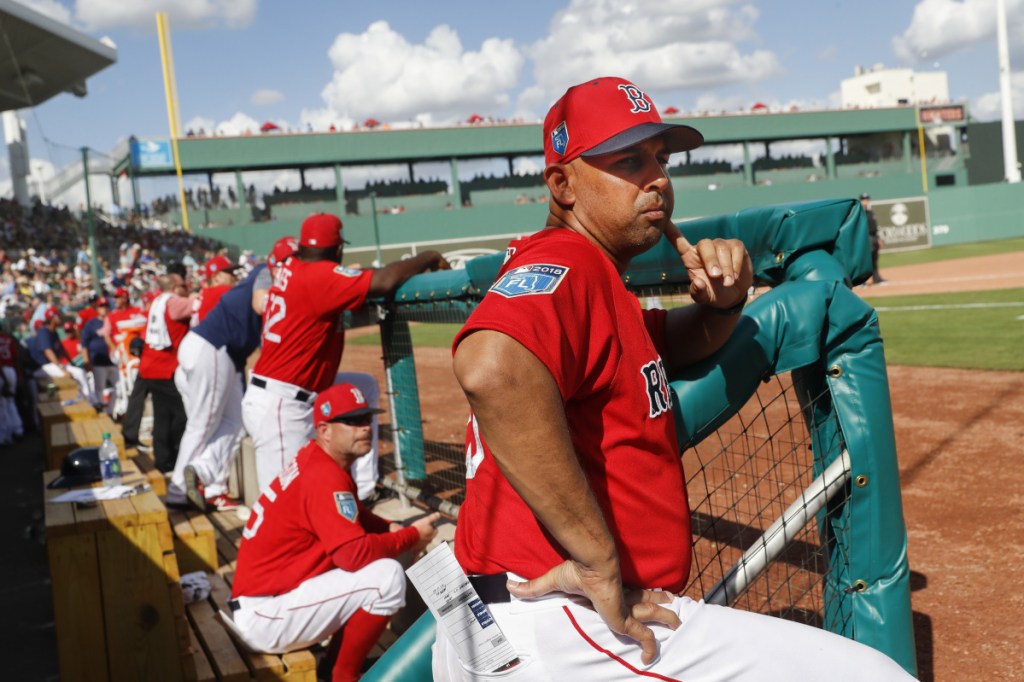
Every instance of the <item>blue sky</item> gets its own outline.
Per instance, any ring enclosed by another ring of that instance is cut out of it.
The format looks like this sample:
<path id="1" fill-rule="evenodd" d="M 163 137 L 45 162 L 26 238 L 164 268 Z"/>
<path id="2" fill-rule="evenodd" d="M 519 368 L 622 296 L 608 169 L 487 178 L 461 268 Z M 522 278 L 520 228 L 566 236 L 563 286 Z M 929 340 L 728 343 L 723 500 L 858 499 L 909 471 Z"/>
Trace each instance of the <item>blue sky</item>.
<path id="1" fill-rule="evenodd" d="M 394 1 L 140 0 L 21 0 L 26 5 L 97 37 L 109 36 L 118 47 L 118 62 L 91 79 L 84 100 L 65 94 L 22 114 L 28 128 L 30 156 L 41 175 L 74 161 L 82 145 L 106 154 L 127 136 L 165 137 L 168 129 L 154 12 L 167 11 L 170 21 L 182 126 L 236 133 L 269 120 L 291 129 L 346 127 L 372 116 L 397 126 L 415 121 L 431 126 L 459 121 L 473 113 L 500 118 L 538 119 L 567 86 L 596 75 L 621 75 L 634 80 L 663 108 L 671 105 L 686 111 L 748 109 L 755 101 L 781 108 L 837 107 L 841 80 L 853 75 L 855 67 L 878 64 L 948 72 L 951 98 L 969 100 L 975 118 L 997 119 L 1000 105 L 993 0 L 923 0 L 897 3 L 878 0 L 517 0 L 501 3 L 479 0 Z M 1011 61 L 1024 75 L 1024 0 L 1006 0 L 1010 21 Z M 1024 117 L 1024 77 L 1014 78 L 1016 117 Z M 0 165 L 0 191 L 9 186 L 5 157 Z"/>

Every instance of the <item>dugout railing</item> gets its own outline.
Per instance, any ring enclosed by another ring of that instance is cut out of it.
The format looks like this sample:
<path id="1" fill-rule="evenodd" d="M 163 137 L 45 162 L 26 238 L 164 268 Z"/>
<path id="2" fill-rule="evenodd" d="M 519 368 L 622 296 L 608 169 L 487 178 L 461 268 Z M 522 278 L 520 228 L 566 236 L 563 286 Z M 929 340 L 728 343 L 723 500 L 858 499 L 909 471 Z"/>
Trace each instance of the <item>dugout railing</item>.
<path id="1" fill-rule="evenodd" d="M 850 289 L 870 277 L 871 265 L 865 215 L 857 200 L 835 200 L 756 208 L 679 225 L 690 241 L 717 236 L 742 239 L 751 254 L 758 289 L 728 343 L 713 356 L 671 377 L 676 421 L 692 510 L 693 565 L 687 595 L 808 623 L 860 641 L 886 653 L 912 674 L 916 674 L 907 553 L 890 399 L 881 337 L 875 312 Z M 432 400 L 430 386 L 421 390 L 416 371 L 426 352 L 416 341 L 416 331 L 445 327 L 453 334 L 494 281 L 504 254 L 471 259 L 464 269 L 415 276 L 398 291 L 394 301 L 378 308 L 393 452 L 382 460 L 386 485 L 456 518 L 464 490 L 465 462 L 461 431 L 430 432 L 442 411 L 459 411 L 463 426 L 469 410 L 465 403 Z M 667 240 L 633 261 L 623 281 L 647 303 L 669 307 L 684 303 L 688 276 Z M 366 680 L 428 679 L 434 624 L 429 612 L 413 625 L 368 673 Z M 441 346 L 433 351 L 432 363 L 450 366 L 450 349 Z"/>

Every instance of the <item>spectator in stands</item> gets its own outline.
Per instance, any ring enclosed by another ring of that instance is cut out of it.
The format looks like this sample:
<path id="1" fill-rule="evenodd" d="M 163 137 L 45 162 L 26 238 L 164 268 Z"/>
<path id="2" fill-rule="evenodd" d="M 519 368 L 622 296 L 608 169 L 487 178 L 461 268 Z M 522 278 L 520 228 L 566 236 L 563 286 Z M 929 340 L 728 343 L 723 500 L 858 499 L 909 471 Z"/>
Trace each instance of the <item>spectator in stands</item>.
<path id="1" fill-rule="evenodd" d="M 237 274 L 241 266 L 231 262 L 226 256 L 218 255 L 208 261 L 204 267 L 205 280 L 207 284 L 200 292 L 195 302 L 195 313 L 192 320 L 192 327 L 198 325 L 215 306 L 222 296 L 237 283 Z"/>

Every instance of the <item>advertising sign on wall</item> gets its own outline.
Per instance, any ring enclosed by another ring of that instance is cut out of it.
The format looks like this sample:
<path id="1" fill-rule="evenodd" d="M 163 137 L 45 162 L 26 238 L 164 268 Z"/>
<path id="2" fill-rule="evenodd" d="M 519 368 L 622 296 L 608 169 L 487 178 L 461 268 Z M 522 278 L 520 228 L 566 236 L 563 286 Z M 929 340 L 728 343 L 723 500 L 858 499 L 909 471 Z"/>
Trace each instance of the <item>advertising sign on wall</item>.
<path id="1" fill-rule="evenodd" d="M 132 140 L 131 147 L 132 164 L 137 168 L 149 170 L 156 169 L 174 168 L 174 163 L 170 140 L 163 139 L 159 140 Z"/>
<path id="2" fill-rule="evenodd" d="M 872 207 L 878 224 L 879 236 L 882 241 L 881 251 L 896 251 L 931 247 L 931 232 L 929 223 L 927 199 L 922 197 L 904 199 L 872 201 Z"/>

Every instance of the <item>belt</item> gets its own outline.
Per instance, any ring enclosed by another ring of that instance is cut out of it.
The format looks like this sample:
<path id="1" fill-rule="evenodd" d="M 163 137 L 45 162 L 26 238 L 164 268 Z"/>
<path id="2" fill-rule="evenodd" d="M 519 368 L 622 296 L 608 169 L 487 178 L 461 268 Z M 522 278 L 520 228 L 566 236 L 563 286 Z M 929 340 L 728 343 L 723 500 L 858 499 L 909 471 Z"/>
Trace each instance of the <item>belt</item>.
<path id="1" fill-rule="evenodd" d="M 265 379 L 254 376 L 250 378 L 250 383 L 257 387 L 265 389 L 283 396 L 307 403 L 315 396 L 315 393 L 300 389 L 292 390 L 284 388 L 275 383 L 270 385 Z"/>
<path id="2" fill-rule="evenodd" d="M 511 599 L 507 586 L 508 575 L 504 573 L 499 574 L 470 576 L 469 580 L 477 592 L 481 599 L 486 604 L 503 603 L 509 603 Z"/>
<path id="3" fill-rule="evenodd" d="M 227 605 L 232 613 L 237 612 L 241 607 L 237 599 L 228 600 Z"/>

